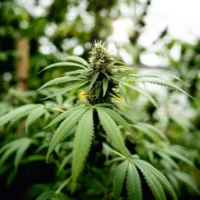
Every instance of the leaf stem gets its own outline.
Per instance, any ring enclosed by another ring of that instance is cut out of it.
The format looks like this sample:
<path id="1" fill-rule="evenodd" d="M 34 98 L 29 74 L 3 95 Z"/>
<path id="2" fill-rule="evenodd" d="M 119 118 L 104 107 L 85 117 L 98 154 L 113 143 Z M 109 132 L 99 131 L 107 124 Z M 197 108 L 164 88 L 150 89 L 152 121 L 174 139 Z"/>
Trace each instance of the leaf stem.
<path id="1" fill-rule="evenodd" d="M 56 192 L 54 193 L 59 194 L 62 189 L 68 184 L 71 179 L 71 175 L 68 179 L 66 179 L 56 191 Z"/>

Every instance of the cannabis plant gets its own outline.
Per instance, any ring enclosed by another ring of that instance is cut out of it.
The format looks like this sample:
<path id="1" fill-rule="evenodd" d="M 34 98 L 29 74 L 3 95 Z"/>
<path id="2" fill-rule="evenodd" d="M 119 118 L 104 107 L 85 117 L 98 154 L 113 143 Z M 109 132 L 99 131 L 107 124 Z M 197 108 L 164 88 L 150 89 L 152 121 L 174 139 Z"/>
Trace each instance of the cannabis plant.
<path id="1" fill-rule="evenodd" d="M 52 93 L 44 99 L 47 99 L 70 92 L 77 92 L 82 94 L 82 98 L 74 104 L 71 108 L 65 109 L 59 108 L 52 104 L 28 104 L 16 109 L 0 118 L 0 126 L 6 125 L 27 116 L 25 127 L 26 131 L 40 118 L 46 115 L 50 115 L 56 112 L 60 112 L 45 128 L 45 130 L 55 131 L 48 146 L 46 161 L 49 162 L 56 158 L 55 152 L 59 152 L 62 144 L 68 149 L 68 153 L 61 163 L 59 168 L 59 172 L 67 168 L 66 179 L 54 194 L 58 194 L 66 185 L 68 189 L 67 195 L 75 198 L 82 199 L 97 198 L 89 196 L 90 190 L 96 188 L 96 195 L 101 199 L 113 199 L 127 198 L 133 200 L 150 199 L 145 196 L 147 185 L 156 200 L 177 199 L 176 193 L 172 184 L 166 177 L 171 177 L 167 172 L 172 172 L 181 178 L 181 173 L 177 161 L 183 162 L 192 166 L 194 165 L 187 157 L 187 150 L 177 145 L 172 145 L 165 134 L 154 126 L 143 122 L 135 122 L 120 109 L 121 98 L 123 98 L 125 106 L 129 106 L 127 91 L 134 90 L 145 96 L 155 107 L 157 104 L 153 97 L 137 83 L 151 83 L 172 88 L 184 93 L 186 93 L 167 79 L 167 75 L 161 76 L 157 74 L 148 74 L 144 75 L 134 73 L 134 68 L 128 67 L 123 63 L 115 60 L 102 42 L 95 42 L 90 53 L 89 62 L 79 57 L 73 56 L 68 56 L 64 62 L 55 63 L 47 67 L 42 71 L 60 67 L 66 70 L 62 77 L 56 78 L 44 84 L 38 91 L 44 91 L 48 88 L 52 88 Z M 14 142 L 6 145 L 0 150 L 1 158 L 3 164 L 10 154 L 16 151 L 15 164 L 16 169 L 24 152 L 28 148 L 32 141 L 28 139 L 22 139 L 23 146 L 18 142 Z M 198 193 L 200 192 L 191 179 L 189 185 Z M 93 185 L 94 179 L 93 175 L 98 179 Z M 113 190 L 110 189 L 113 182 Z"/>

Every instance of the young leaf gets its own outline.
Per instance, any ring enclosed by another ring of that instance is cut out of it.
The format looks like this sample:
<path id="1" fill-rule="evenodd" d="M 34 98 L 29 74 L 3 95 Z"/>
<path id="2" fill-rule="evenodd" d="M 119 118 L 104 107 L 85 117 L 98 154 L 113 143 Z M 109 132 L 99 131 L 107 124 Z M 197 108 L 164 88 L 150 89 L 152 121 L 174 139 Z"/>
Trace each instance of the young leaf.
<path id="1" fill-rule="evenodd" d="M 25 127 L 27 133 L 28 133 L 28 129 L 31 124 L 40 117 L 46 112 L 46 108 L 45 110 L 44 106 L 41 106 L 37 108 L 32 111 L 29 115 L 26 122 Z"/>
<path id="2" fill-rule="evenodd" d="M 48 151 L 46 160 L 48 160 L 49 156 L 57 145 L 58 144 L 66 138 L 71 130 L 72 129 L 73 129 L 76 124 L 86 111 L 87 111 L 88 107 L 84 106 L 85 107 L 81 106 L 80 109 L 76 110 L 69 115 L 60 125 L 53 136 L 50 143 Z"/>
<path id="3" fill-rule="evenodd" d="M 109 80 L 106 78 L 104 78 L 103 81 L 103 95 L 104 97 L 106 93 L 108 88 Z"/>
<path id="4" fill-rule="evenodd" d="M 99 115 L 100 122 L 102 125 L 104 129 L 108 136 L 111 140 L 116 146 L 119 151 L 125 156 L 128 156 L 129 154 L 126 147 L 124 143 L 124 141 L 121 134 L 119 129 L 116 124 L 113 120 L 101 107 L 97 107 L 98 117 Z"/>
<path id="5" fill-rule="evenodd" d="M 89 151 L 91 144 L 93 133 L 93 109 L 89 109 L 83 116 L 80 121 L 77 127 L 74 141 L 72 165 L 72 183 L 75 184 L 79 175 L 83 168 L 85 160 L 89 152 Z"/>
<path id="6" fill-rule="evenodd" d="M 123 85 L 121 84 L 119 84 L 119 88 L 123 98 L 124 98 L 125 102 L 128 103 L 127 94 L 125 89 Z"/>
<path id="7" fill-rule="evenodd" d="M 91 79 L 90 86 L 89 84 L 89 89 L 87 90 L 91 90 L 91 89 L 95 83 L 98 78 L 99 74 L 99 72 L 96 72 Z"/>
<path id="8" fill-rule="evenodd" d="M 113 190 L 114 198 L 115 200 L 119 200 L 122 190 L 126 175 L 128 165 L 128 161 L 124 161 L 124 162 L 117 166 L 115 173 L 113 185 Z"/>
<path id="9" fill-rule="evenodd" d="M 128 194 L 128 199 L 131 200 L 135 199 L 138 200 L 142 200 L 142 193 L 141 182 L 139 174 L 135 166 L 130 162 L 129 161 L 127 176 L 126 182 Z"/>

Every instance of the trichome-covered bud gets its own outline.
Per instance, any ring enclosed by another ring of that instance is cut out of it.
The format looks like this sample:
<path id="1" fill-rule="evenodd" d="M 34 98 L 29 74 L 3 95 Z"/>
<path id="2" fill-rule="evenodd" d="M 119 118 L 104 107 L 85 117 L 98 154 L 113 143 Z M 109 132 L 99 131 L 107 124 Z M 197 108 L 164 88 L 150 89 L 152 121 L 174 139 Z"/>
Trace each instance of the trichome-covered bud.
<path id="1" fill-rule="evenodd" d="M 89 60 L 90 64 L 89 70 L 87 72 L 87 79 L 90 82 L 88 91 L 87 92 L 87 99 L 91 104 L 104 103 L 111 103 L 111 97 L 115 95 L 115 93 L 113 90 L 116 86 L 116 82 L 112 79 L 114 64 L 114 60 L 112 56 L 108 51 L 105 46 L 103 42 L 99 41 L 100 42 L 95 42 L 91 51 Z"/>
<path id="2" fill-rule="evenodd" d="M 102 41 L 98 41 L 93 44 L 93 47 L 90 53 L 90 57 L 89 59 L 90 63 L 90 67 L 94 69 L 92 70 L 99 71 L 110 72 L 113 67 L 113 64 L 114 60 L 112 56 L 105 47 L 105 45 Z"/>

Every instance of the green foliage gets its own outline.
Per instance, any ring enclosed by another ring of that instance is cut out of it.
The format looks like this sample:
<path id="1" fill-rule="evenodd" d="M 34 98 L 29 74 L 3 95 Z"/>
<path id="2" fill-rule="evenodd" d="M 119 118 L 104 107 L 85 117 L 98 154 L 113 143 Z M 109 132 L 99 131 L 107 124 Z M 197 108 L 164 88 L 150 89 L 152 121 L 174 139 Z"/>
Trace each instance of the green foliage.
<path id="1" fill-rule="evenodd" d="M 82 106 L 80 106 L 80 108 L 70 114 L 60 125 L 56 131 L 50 143 L 49 148 L 47 155 L 47 161 L 51 152 L 53 151 L 57 144 L 58 144 L 62 141 L 68 137 L 71 132 L 70 132 L 72 129 L 77 123 L 83 115 L 88 109 L 88 107 Z"/>
<path id="2" fill-rule="evenodd" d="M 19 119 L 24 117 L 28 115 L 33 109 L 38 107 L 38 105 L 32 104 L 28 104 L 30 105 L 25 105 L 12 111 L 5 115 L 0 118 L 0 126 L 3 126 L 11 121 L 13 122 L 14 121 L 20 120 Z"/>
<path id="3" fill-rule="evenodd" d="M 48 191 L 46 192 L 45 192 L 40 195 L 35 199 L 38 200 L 50 200 L 48 199 L 55 200 L 66 200 L 70 199 L 66 197 L 67 196 L 62 193 L 56 194 L 55 191 Z"/>
<path id="4" fill-rule="evenodd" d="M 22 139 L 15 140 L 3 146 L 0 150 L 1 157 L 0 161 L 0 165 L 2 165 L 10 158 L 13 153 L 15 153 L 14 164 L 15 169 L 16 171 L 18 167 L 21 159 L 22 159 L 22 157 L 33 141 L 31 139 L 27 138 L 20 138 Z"/>
<path id="5" fill-rule="evenodd" d="M 178 145 L 173 145 L 165 130 L 156 127 L 146 122 L 140 122 L 126 115 L 125 112 L 114 103 L 116 98 L 123 97 L 131 110 L 132 108 L 129 99 L 128 91 L 130 89 L 145 96 L 156 108 L 158 105 L 154 98 L 145 90 L 137 86 L 137 82 L 144 82 L 157 84 L 169 87 L 185 93 L 182 89 L 169 81 L 156 74 L 150 75 L 137 75 L 134 71 L 120 62 L 115 61 L 102 42 L 95 42 L 90 54 L 89 63 L 81 58 L 74 56 L 69 56 L 62 62 L 52 64 L 42 70 L 48 70 L 60 67 L 66 71 L 62 77 L 58 77 L 46 83 L 40 88 L 39 92 L 47 95 L 43 104 L 32 104 L 22 106 L 1 117 L 0 122 L 1 127 L 18 120 L 27 116 L 25 127 L 27 133 L 29 129 L 39 131 L 34 135 L 34 139 L 23 138 L 4 145 L 0 151 L 1 158 L 0 164 L 4 165 L 15 151 L 14 167 L 17 168 L 23 156 L 34 140 L 36 140 L 35 154 L 23 160 L 23 164 L 42 161 L 45 158 L 37 153 L 47 152 L 46 161 L 53 163 L 58 173 L 58 177 L 62 177 L 59 182 L 38 194 L 37 199 L 69 199 L 68 196 L 76 199 L 82 198 L 82 192 L 86 199 L 111 199 L 114 195 L 114 199 L 119 199 L 123 197 L 130 199 L 141 200 L 145 198 L 145 187 L 149 187 L 152 194 L 156 200 L 166 200 L 169 195 L 171 199 L 176 200 L 177 197 L 167 172 L 170 170 L 174 173 L 175 180 L 180 180 L 187 183 L 194 191 L 199 192 L 198 188 L 189 176 L 181 176 L 182 170 L 181 164 L 186 163 L 191 166 L 195 166 L 187 157 L 186 151 Z M 62 101 L 62 96 L 67 94 L 72 96 L 80 91 L 84 92 L 85 100 L 76 102 L 74 104 L 66 106 Z M 42 121 L 42 128 L 38 126 L 34 127 L 37 121 L 42 117 L 47 119 Z M 113 182 L 113 191 L 112 193 L 111 186 Z M 60 185 L 58 189 L 54 192 L 58 185 Z M 65 195 L 61 193 L 62 189 Z M 45 127 L 44 131 L 40 130 Z M 136 107 L 132 109 L 136 111 Z"/>
<path id="6" fill-rule="evenodd" d="M 126 184 L 127 186 L 128 198 L 131 199 L 136 199 L 141 200 L 142 198 L 142 193 L 141 182 L 138 171 L 137 170 L 135 166 L 130 163 L 129 162 L 127 173 L 127 180 Z"/>
<path id="7" fill-rule="evenodd" d="M 73 153 L 72 170 L 72 182 L 75 184 L 77 180 L 77 178 L 80 173 L 81 172 L 84 165 L 85 160 L 89 152 L 93 135 L 93 110 L 91 109 L 89 109 L 83 116 L 78 125 L 77 128 L 74 141 Z"/>
<path id="8" fill-rule="evenodd" d="M 100 121 L 100 122 L 102 125 L 108 136 L 117 148 L 123 155 L 127 156 L 129 155 L 126 148 L 122 137 L 119 129 L 116 124 L 113 120 L 103 109 L 98 107 L 97 110 Z"/>

